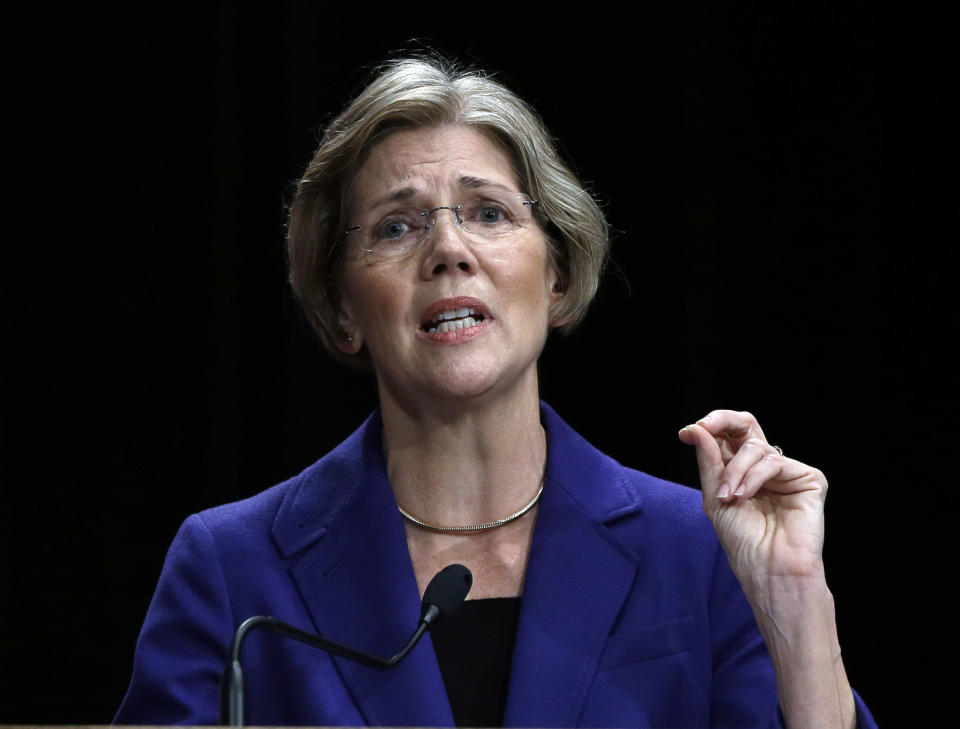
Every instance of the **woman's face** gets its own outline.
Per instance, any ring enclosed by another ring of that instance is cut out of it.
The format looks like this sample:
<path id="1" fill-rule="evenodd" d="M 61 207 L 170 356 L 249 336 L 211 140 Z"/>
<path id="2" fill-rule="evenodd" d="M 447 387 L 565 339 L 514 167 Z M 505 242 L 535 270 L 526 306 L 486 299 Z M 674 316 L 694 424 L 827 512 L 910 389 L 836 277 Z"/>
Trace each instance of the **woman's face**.
<path id="1" fill-rule="evenodd" d="M 353 341 L 340 341 L 342 352 L 355 353 L 366 345 L 383 392 L 413 405 L 427 398 L 475 397 L 506 390 L 521 383 L 536 385 L 536 363 L 550 326 L 562 323 L 551 320 L 550 309 L 562 294 L 553 291 L 557 276 L 551 264 L 545 237 L 535 222 L 498 237 L 479 237 L 456 226 L 451 210 L 436 210 L 436 223 L 419 242 L 401 255 L 381 256 L 364 252 L 373 233 L 389 240 L 405 231 L 401 209 L 427 210 L 505 195 L 504 191 L 521 192 L 507 155 L 484 135 L 470 127 L 450 126 L 397 131 L 376 145 L 353 183 L 350 224 L 362 227 L 348 236 L 340 324 Z M 479 216 L 485 224 L 501 215 L 483 202 Z M 452 329 L 457 323 L 439 324 L 441 316 L 464 318 L 466 328 Z"/>

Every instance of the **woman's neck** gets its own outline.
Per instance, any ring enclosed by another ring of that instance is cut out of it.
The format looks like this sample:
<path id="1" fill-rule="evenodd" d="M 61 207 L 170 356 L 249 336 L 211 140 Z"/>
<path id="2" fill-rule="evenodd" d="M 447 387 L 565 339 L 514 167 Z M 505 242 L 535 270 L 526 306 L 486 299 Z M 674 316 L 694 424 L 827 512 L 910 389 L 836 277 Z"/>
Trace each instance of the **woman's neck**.
<path id="1" fill-rule="evenodd" d="M 543 478 L 546 456 L 545 434 L 541 426 L 536 380 L 505 397 L 477 398 L 430 407 L 406 407 L 381 391 L 384 430 L 383 439 L 388 475 L 397 501 L 410 513 L 427 522 L 444 525 L 476 524 L 499 519 L 521 508 L 536 492 Z"/>

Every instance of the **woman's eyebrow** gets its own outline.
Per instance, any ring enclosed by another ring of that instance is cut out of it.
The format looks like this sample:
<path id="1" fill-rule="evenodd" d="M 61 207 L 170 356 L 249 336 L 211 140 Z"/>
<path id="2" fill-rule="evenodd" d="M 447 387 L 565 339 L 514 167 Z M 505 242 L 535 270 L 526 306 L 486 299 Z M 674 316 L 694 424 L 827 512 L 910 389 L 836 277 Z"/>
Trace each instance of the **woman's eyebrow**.
<path id="1" fill-rule="evenodd" d="M 369 207 L 369 209 L 375 209 L 387 203 L 410 199 L 417 195 L 419 191 L 414 186 L 405 186 L 384 195 L 375 200 Z M 464 175 L 457 179 L 458 186 L 470 189 L 489 187 L 508 190 L 511 189 L 505 185 L 491 181 L 491 180 L 470 175 Z"/>
<path id="2" fill-rule="evenodd" d="M 458 180 L 459 186 L 469 188 L 492 187 L 507 190 L 506 186 L 499 183 L 492 182 L 487 179 L 468 175 L 466 176 L 461 176 Z"/>
<path id="3" fill-rule="evenodd" d="M 417 194 L 417 190 L 411 186 L 407 186 L 396 190 L 381 197 L 374 201 L 370 206 L 370 208 L 375 208 L 386 203 L 401 200 L 406 200 Z"/>

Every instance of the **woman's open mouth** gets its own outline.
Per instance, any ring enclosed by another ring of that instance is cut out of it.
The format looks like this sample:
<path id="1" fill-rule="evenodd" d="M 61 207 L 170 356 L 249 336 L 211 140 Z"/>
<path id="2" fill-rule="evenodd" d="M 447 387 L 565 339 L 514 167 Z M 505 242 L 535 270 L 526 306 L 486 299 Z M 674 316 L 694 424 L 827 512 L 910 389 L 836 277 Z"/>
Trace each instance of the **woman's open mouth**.
<path id="1" fill-rule="evenodd" d="M 430 334 L 451 332 L 456 330 L 475 327 L 485 319 L 484 315 L 471 307 L 445 310 L 439 313 L 432 319 L 421 326 L 422 330 Z"/>

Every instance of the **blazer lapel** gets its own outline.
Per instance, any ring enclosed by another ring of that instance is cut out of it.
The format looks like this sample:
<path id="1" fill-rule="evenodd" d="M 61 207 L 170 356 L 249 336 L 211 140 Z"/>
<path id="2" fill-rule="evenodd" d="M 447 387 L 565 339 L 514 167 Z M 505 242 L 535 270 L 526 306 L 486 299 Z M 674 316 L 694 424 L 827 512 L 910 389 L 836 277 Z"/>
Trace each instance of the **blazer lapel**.
<path id="1" fill-rule="evenodd" d="M 528 565 L 505 718 L 505 726 L 552 727 L 575 726 L 611 629 L 635 578 L 638 557 L 616 539 L 603 522 L 640 511 L 639 499 L 625 486 L 620 466 L 591 447 L 544 404 L 541 415 L 548 434 L 549 466 Z"/>
<path id="2" fill-rule="evenodd" d="M 420 599 L 401 519 L 386 476 L 381 447 L 381 421 L 376 413 L 348 440 L 306 473 L 298 489 L 293 489 L 279 512 L 273 535 L 283 551 L 301 551 L 293 558 L 291 572 L 318 632 L 328 638 L 388 659 L 404 645 L 420 618 Z M 420 726 L 454 726 L 452 714 L 431 641 L 425 636 L 411 654 L 389 672 L 371 669 L 341 658 L 333 658 L 342 678 L 369 725 Z"/>
<path id="3" fill-rule="evenodd" d="M 591 447 L 544 404 L 541 415 L 548 434 L 549 464 L 529 561 L 504 722 L 506 726 L 575 726 L 604 646 L 637 572 L 637 558 L 604 524 L 639 511 L 641 503 L 624 482 L 620 466 Z M 386 475 L 381 448 L 381 421 L 376 413 L 348 440 L 304 473 L 289 491 L 275 521 L 273 535 L 281 552 L 291 560 L 291 572 L 319 634 L 385 658 L 400 649 L 419 619 L 419 595 L 402 524 Z M 386 673 L 334 658 L 338 671 L 369 725 L 418 726 L 454 726 L 454 721 L 431 641 L 427 638 L 397 667 Z"/>

